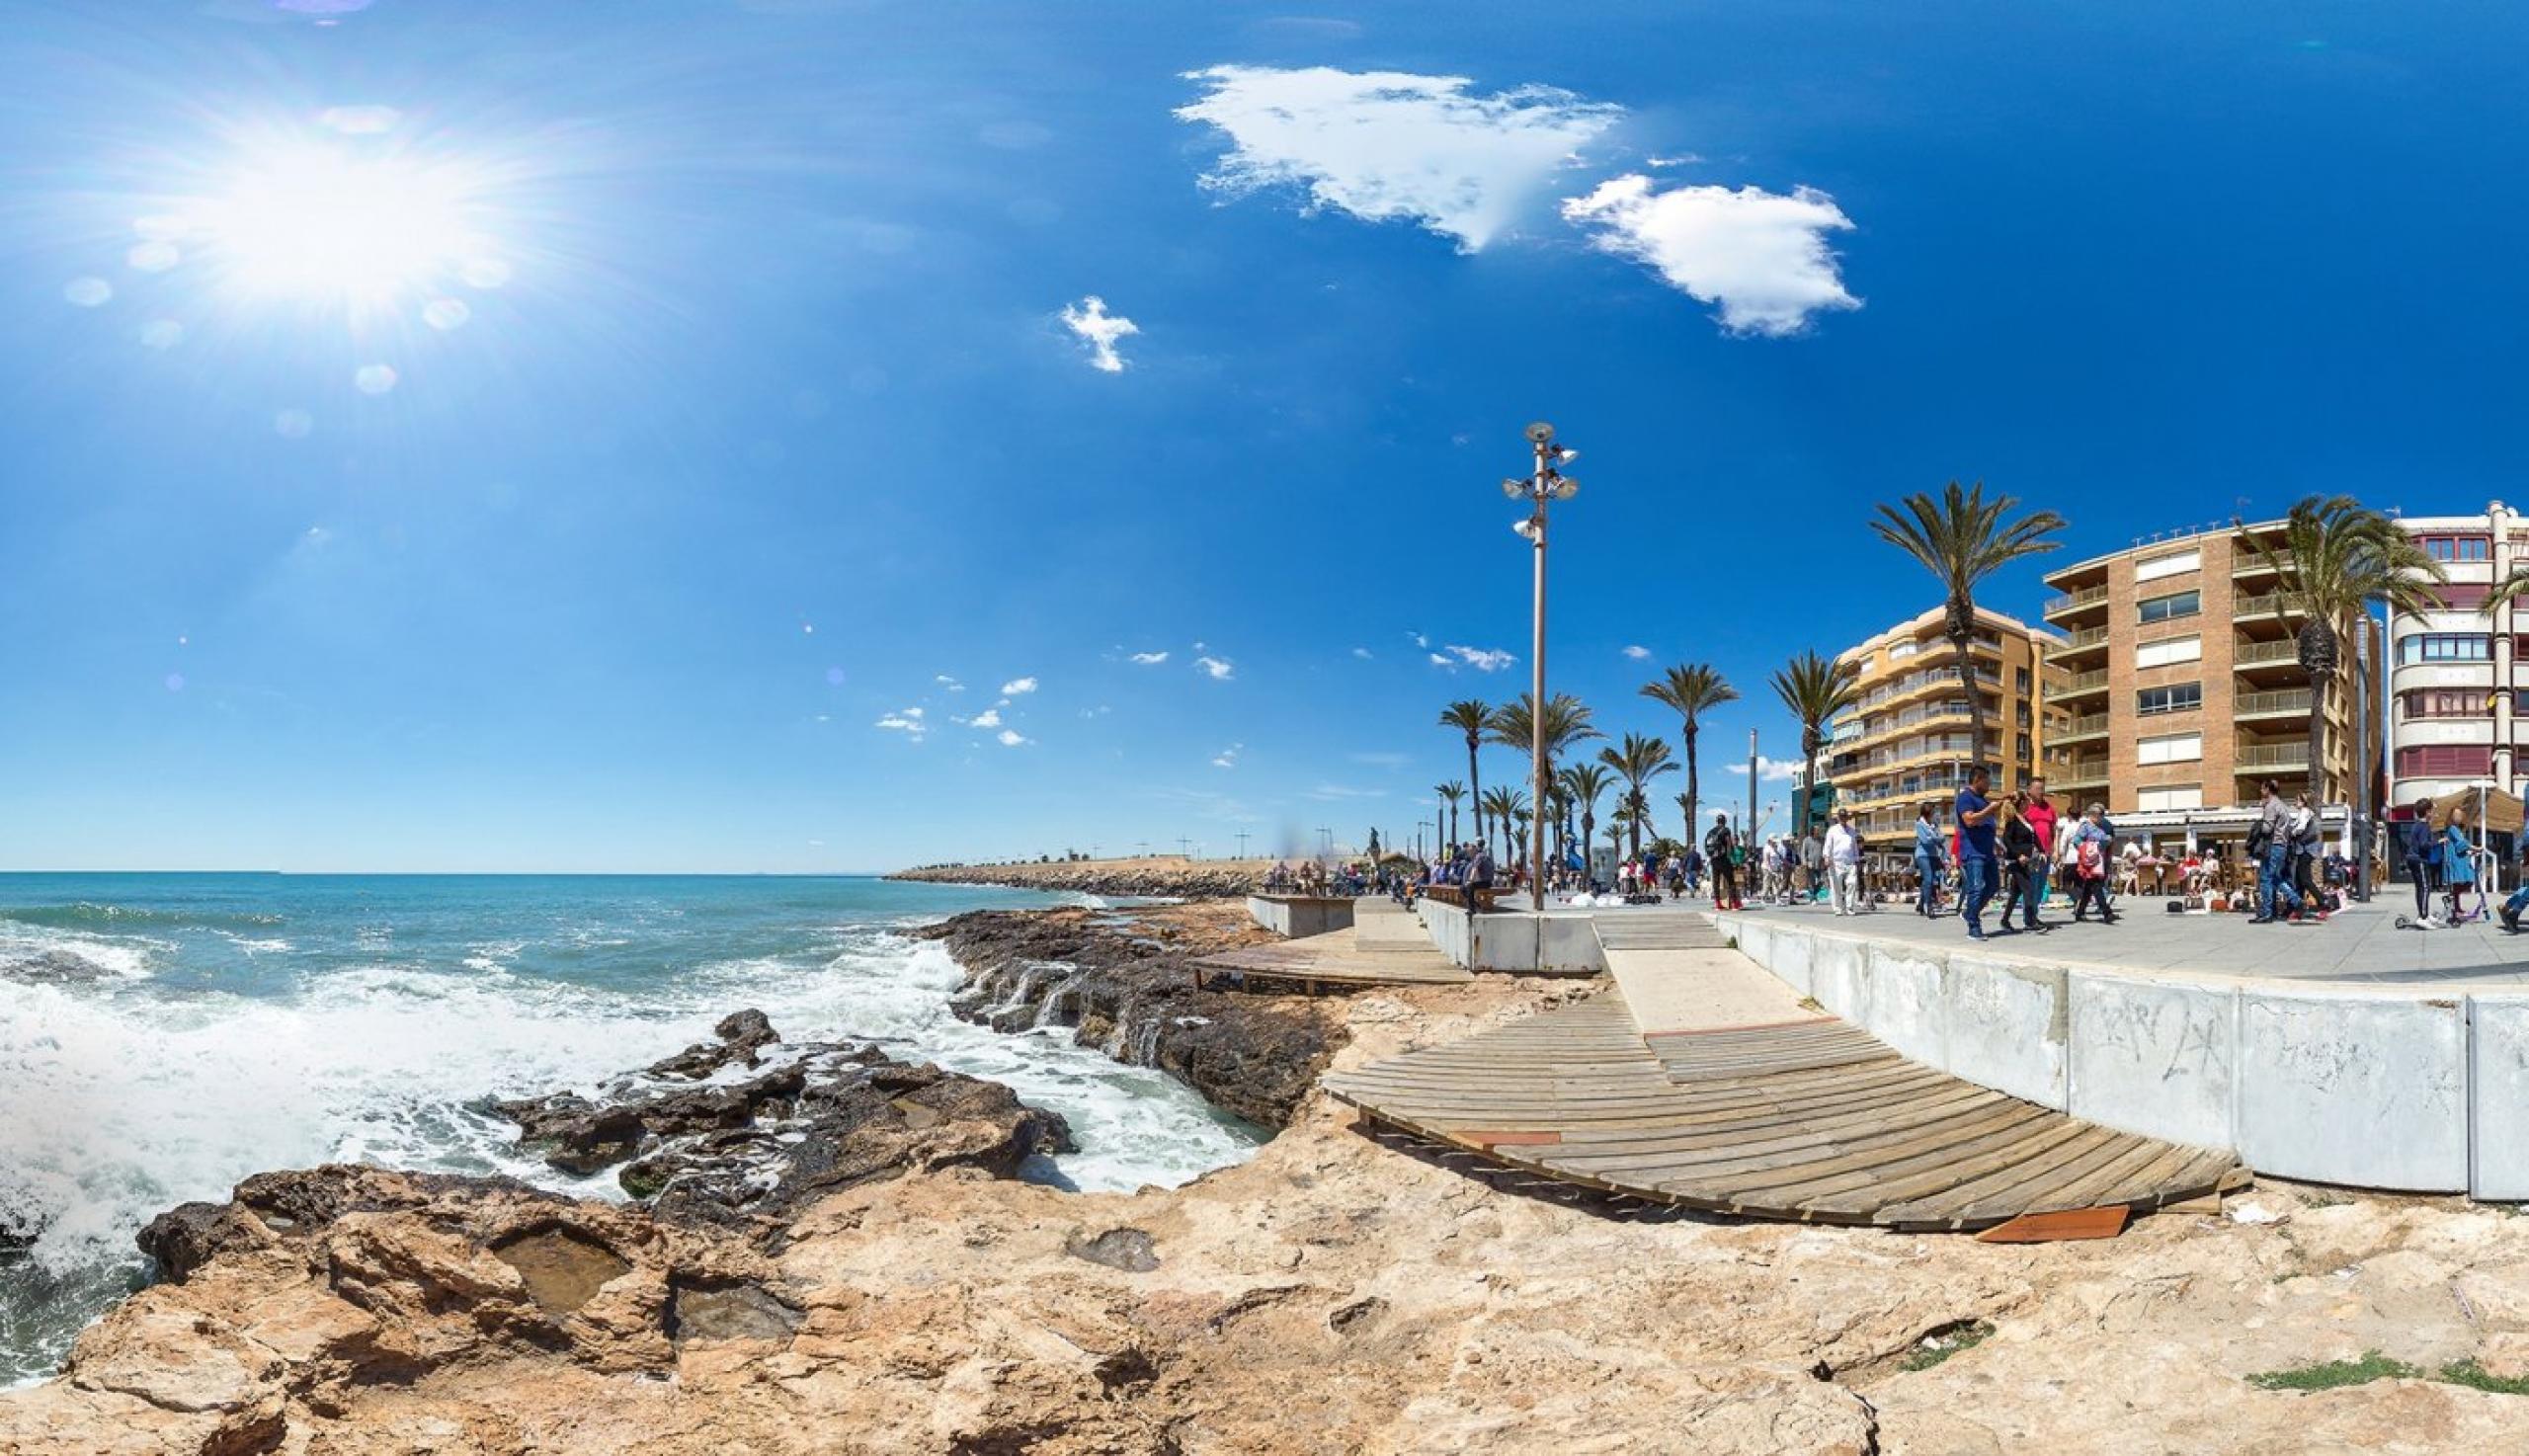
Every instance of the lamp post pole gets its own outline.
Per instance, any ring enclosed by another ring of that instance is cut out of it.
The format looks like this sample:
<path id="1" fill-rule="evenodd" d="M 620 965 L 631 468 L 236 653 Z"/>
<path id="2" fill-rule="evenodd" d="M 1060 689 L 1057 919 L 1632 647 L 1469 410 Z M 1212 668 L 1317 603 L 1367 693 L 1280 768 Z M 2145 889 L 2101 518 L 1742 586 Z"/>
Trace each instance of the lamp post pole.
<path id="1" fill-rule="evenodd" d="M 1524 496 L 1532 506 L 1530 517 L 1513 527 L 1531 544 L 1533 561 L 1531 737 L 1532 764 L 1529 873 L 1531 905 L 1540 912 L 1545 906 L 1545 845 L 1547 832 L 1546 681 L 1546 561 L 1548 502 L 1571 499 L 1578 491 L 1578 482 L 1560 474 L 1558 467 L 1579 453 L 1556 443 L 1553 426 L 1541 421 L 1527 427 L 1524 435 L 1532 446 L 1533 468 L 1528 479 L 1506 478 L 1503 485 L 1506 495 L 1515 500 Z"/>

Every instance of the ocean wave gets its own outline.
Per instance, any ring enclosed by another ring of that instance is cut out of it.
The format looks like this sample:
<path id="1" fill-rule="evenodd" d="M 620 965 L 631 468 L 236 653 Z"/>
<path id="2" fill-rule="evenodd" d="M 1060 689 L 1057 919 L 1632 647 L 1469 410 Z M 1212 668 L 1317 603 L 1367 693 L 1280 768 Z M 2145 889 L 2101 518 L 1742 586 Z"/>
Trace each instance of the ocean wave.
<path id="1" fill-rule="evenodd" d="M 91 929 L 187 928 L 211 930 L 264 928 L 282 925 L 286 920 L 280 914 L 157 909 L 120 906 L 108 903 L 78 902 L 73 904 L 0 909 L 0 920 L 33 926 L 74 930 Z"/>
<path id="2" fill-rule="evenodd" d="M 109 937 L 67 930 L 0 924 L 0 979 L 52 984 L 148 978 L 153 954 L 169 949 L 166 942 L 143 937 Z"/>

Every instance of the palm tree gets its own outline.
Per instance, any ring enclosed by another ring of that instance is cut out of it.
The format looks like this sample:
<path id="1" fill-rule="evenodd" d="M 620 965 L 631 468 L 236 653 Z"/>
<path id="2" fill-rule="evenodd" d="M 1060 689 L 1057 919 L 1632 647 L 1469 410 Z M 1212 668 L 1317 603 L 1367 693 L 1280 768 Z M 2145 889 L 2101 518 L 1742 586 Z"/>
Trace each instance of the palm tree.
<path id="1" fill-rule="evenodd" d="M 1457 841 L 1457 807 L 1467 793 L 1466 785 L 1457 781 L 1451 780 L 1434 786 L 1434 790 L 1445 807 L 1447 826 L 1447 844 L 1454 845 Z"/>
<path id="2" fill-rule="evenodd" d="M 1645 789 L 1653 778 L 1676 768 L 1667 743 L 1658 737 L 1627 733 L 1620 747 L 1603 748 L 1598 755 L 1599 762 L 1625 780 L 1626 786 L 1621 802 L 1631 815 L 1629 844 L 1631 853 L 1638 857 L 1641 834 L 1652 823 Z"/>
<path id="3" fill-rule="evenodd" d="M 1641 688 L 1640 693 L 1679 713 L 1687 785 L 1683 798 L 1686 837 L 1690 843 L 1694 837 L 1700 800 L 1697 747 L 1701 715 L 1740 697 L 1717 670 L 1705 664 L 1691 663 L 1670 668 L 1664 678 Z"/>
<path id="4" fill-rule="evenodd" d="M 1784 707 L 1801 723 L 1806 775 L 1794 819 L 1795 834 L 1807 833 L 1809 804 L 1814 793 L 1817 755 L 1826 742 L 1825 725 L 1857 702 L 1858 665 L 1843 658 L 1828 659 L 1813 650 L 1805 650 L 1770 678 L 1773 687 Z"/>
<path id="5" fill-rule="evenodd" d="M 1557 692 L 1547 699 L 1543 715 L 1544 776 L 1551 782 L 1559 757 L 1574 744 L 1605 736 L 1591 725 L 1591 709 L 1570 694 Z M 1524 753 L 1532 750 L 1532 693 L 1522 692 L 1516 699 L 1493 711 L 1487 726 L 1488 741 Z"/>
<path id="6" fill-rule="evenodd" d="M 1491 815 L 1493 823 L 1505 837 L 1505 854 L 1501 862 L 1506 865 L 1509 862 L 1509 849 L 1513 817 L 1525 812 L 1527 797 L 1513 787 L 1498 786 L 1484 794 L 1480 802 L 1483 813 Z"/>
<path id="7" fill-rule="evenodd" d="M 2347 496 L 2309 496 L 2292 507 L 2283 526 L 2281 549 L 2254 535 L 2247 541 L 2259 563 L 2278 574 L 2275 615 L 2288 626 L 2289 613 L 2307 618 L 2296 634 L 2298 662 L 2310 677 L 2309 745 L 2311 790 L 2320 803 L 2329 802 L 2325 766 L 2325 693 L 2340 666 L 2339 626 L 2379 603 L 2396 612 L 2415 614 L 2440 608 L 2440 601 L 2426 586 L 2448 579 L 2441 565 L 2390 519 Z M 2506 581 L 2504 591 L 2529 590 Z"/>
<path id="8" fill-rule="evenodd" d="M 1565 768 L 1558 777 L 1567 795 L 1580 809 L 1581 840 L 1585 860 L 1593 838 L 1595 826 L 1595 803 L 1614 782 L 1610 773 L 1599 764 L 1585 762 Z"/>
<path id="9" fill-rule="evenodd" d="M 1482 787 L 1476 755 L 1494 715 L 1494 709 L 1481 700 L 1467 699 L 1450 703 L 1439 716 L 1438 726 L 1455 729 L 1462 735 L 1469 763 L 1471 792 L 1474 804 L 1476 839 L 1485 839 L 1485 818 L 1489 806 Z"/>
<path id="10" fill-rule="evenodd" d="M 2046 537 L 2066 524 L 2052 511 L 2039 511 L 2005 522 L 2019 501 L 2004 494 L 1987 500 L 1981 480 L 1970 491 L 1952 479 L 1939 499 L 1920 492 L 1903 499 L 1903 509 L 1881 502 L 1873 530 L 1911 556 L 1942 582 L 1945 593 L 1944 634 L 1954 649 L 1956 670 L 1968 702 L 1971 767 L 1984 761 L 1984 705 L 1976 685 L 1972 649 L 1976 627 L 1975 590 L 1992 572 L 2014 560 L 2057 549 L 2061 543 Z"/>
<path id="11" fill-rule="evenodd" d="M 1559 865 L 1565 862 L 1567 848 L 1566 839 L 1571 799 L 1560 772 L 1547 782 L 1547 807 L 1549 832 L 1553 841 L 1550 864 Z"/>
<path id="12" fill-rule="evenodd" d="M 1611 855 L 1620 855 L 1626 834 L 1634 825 L 1634 815 L 1629 803 L 1620 801 L 1610 816 L 1607 828 Z"/>

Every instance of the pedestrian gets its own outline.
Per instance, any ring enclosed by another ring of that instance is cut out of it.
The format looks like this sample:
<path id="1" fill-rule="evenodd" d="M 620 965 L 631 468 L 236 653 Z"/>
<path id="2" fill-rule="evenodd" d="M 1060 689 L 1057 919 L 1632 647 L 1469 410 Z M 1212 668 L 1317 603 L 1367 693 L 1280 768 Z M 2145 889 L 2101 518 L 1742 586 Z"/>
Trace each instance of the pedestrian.
<path id="1" fill-rule="evenodd" d="M 2310 793 L 2298 795 L 2292 819 L 2293 881 L 2310 915 L 2323 924 L 2328 919 L 2320 818 Z"/>
<path id="2" fill-rule="evenodd" d="M 2468 832 L 2465 807 L 2453 806 L 2443 836 L 2443 861 L 2447 925 L 2460 925 L 2463 919 L 2462 900 L 2464 894 L 2474 889 L 2477 876 L 2474 845 Z"/>
<path id="3" fill-rule="evenodd" d="M 2022 911 L 2022 929 L 2032 931 L 2042 930 L 2032 885 L 2038 882 L 2032 865 L 2044 862 L 2049 851 L 2041 847 L 2027 812 L 2028 800 L 2026 793 L 2013 793 L 2000 822 L 2000 847 L 2005 878 L 2002 912 L 1998 925 L 2000 933 L 2017 933 L 2010 922 L 2014 907 Z"/>
<path id="4" fill-rule="evenodd" d="M 1838 809 L 1836 826 L 1823 837 L 1821 852 L 1830 880 L 1835 915 L 1851 916 L 1858 911 L 1861 842 L 1853 826 L 1850 809 Z"/>
<path id="5" fill-rule="evenodd" d="M 2106 821 L 2104 804 L 2093 802 L 2073 831 L 2076 849 L 2074 903 L 2075 921 L 2086 921 L 2088 905 L 2096 904 L 2102 924 L 2113 925 L 2117 919 L 2107 895 L 2112 832 Z"/>
<path id="6" fill-rule="evenodd" d="M 1806 880 L 1807 898 L 1814 903 L 1828 892 L 1832 861 L 1826 849 L 1827 831 L 1813 821 L 1807 836 L 1800 843 L 1800 860 Z M 1839 819 L 1849 820 L 1849 814 L 1840 814 Z"/>
<path id="7" fill-rule="evenodd" d="M 1996 819 L 2001 807 L 1987 796 L 1991 774 L 1983 765 L 1971 768 L 1966 784 L 1960 788 L 1953 805 L 1958 834 L 1958 857 L 1961 876 L 1961 914 L 1970 939 L 1983 942 L 1987 937 L 1981 922 L 1982 911 L 1994 895 L 1997 849 Z"/>
<path id="8" fill-rule="evenodd" d="M 2401 855 L 2402 867 L 2411 882 L 2416 909 L 2413 923 L 2419 928 L 2428 928 L 2437 924 L 2431 909 L 2431 895 L 2440 858 L 2441 841 L 2431 825 L 2433 801 L 2427 797 L 2415 801 L 2410 819 L 2397 826 L 2396 843 Z"/>
<path id="9" fill-rule="evenodd" d="M 1704 850 L 1711 883 L 1713 909 L 1744 909 L 1737 874 L 1743 852 L 1732 831 L 1725 811 L 1715 811 L 1713 825 L 1704 838 Z"/>
<path id="10" fill-rule="evenodd" d="M 2270 778 L 2261 784 L 2261 813 L 2250 833 L 2249 851 L 2259 864 L 2259 902 L 2253 924 L 2271 924 L 2284 915 L 2283 907 L 2289 905 L 2289 920 L 2298 921 L 2304 905 L 2292 884 L 2288 868 L 2292 851 L 2291 811 L 2282 799 L 2277 783 Z"/>
<path id="11" fill-rule="evenodd" d="M 1936 917 L 1944 865 L 1943 837 L 1935 820 L 1933 805 L 1926 803 L 1918 806 L 1918 818 L 1915 830 L 1914 864 L 1917 877 L 1917 912 L 1926 918 Z"/>
<path id="12" fill-rule="evenodd" d="M 2045 778 L 2039 775 L 2029 781 L 2027 806 L 2025 812 L 2036 848 L 2029 864 L 2031 901 L 2028 922 L 2032 929 L 2048 929 L 2039 921 L 2036 911 L 2045 904 L 2049 894 L 2051 872 L 2057 852 L 2061 815 L 2048 797 Z"/>

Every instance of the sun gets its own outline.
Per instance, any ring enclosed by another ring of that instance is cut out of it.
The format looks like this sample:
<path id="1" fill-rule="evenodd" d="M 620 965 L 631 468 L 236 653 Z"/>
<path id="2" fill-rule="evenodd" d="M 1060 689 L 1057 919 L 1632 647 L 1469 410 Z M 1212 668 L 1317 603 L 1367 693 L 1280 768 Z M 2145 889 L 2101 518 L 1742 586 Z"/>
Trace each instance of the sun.
<path id="1" fill-rule="evenodd" d="M 228 286 L 253 297 L 331 303 L 357 311 L 382 307 L 462 283 L 474 287 L 497 286 L 508 277 L 494 238 L 487 230 L 483 179 L 472 169 L 446 161 L 350 153 L 316 143 L 276 144 L 240 158 L 226 184 L 190 219 L 200 250 Z"/>

